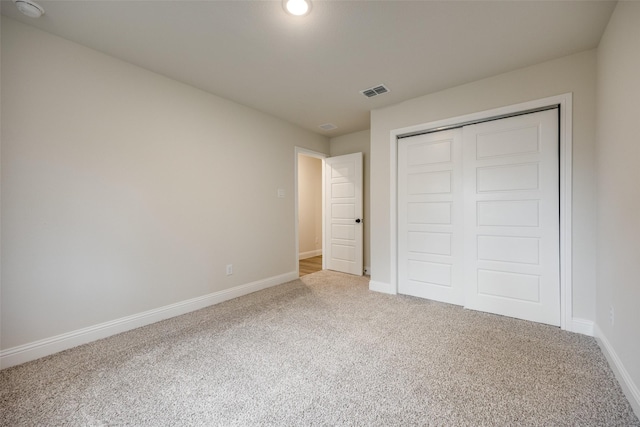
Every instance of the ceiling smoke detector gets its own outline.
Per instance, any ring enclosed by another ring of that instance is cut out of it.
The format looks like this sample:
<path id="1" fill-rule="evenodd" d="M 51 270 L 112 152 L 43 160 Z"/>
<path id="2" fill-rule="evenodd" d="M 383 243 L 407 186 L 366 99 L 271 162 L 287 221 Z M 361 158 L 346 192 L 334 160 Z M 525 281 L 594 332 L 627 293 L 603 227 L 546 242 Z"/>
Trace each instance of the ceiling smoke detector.
<path id="1" fill-rule="evenodd" d="M 331 123 L 327 123 L 325 124 L 319 125 L 320 128 L 326 131 L 328 131 L 332 130 L 337 129 L 337 126 Z"/>
<path id="2" fill-rule="evenodd" d="M 31 18 L 38 18 L 45 13 L 44 9 L 38 4 L 32 1 L 28 0 L 14 0 L 14 2 L 19 11 L 25 15 Z"/>
<path id="3" fill-rule="evenodd" d="M 390 91 L 384 84 L 382 84 L 363 90 L 359 92 L 369 98 L 377 96 L 386 93 Z"/>

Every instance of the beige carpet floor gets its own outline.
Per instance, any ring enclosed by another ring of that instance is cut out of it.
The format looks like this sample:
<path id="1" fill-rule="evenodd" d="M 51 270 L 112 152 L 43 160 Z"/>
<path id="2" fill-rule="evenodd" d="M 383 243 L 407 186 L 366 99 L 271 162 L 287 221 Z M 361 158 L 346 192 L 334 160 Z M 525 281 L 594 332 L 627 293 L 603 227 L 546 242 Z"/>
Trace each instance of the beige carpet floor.
<path id="1" fill-rule="evenodd" d="M 324 270 L 289 283 L 79 347 L 0 372 L 0 426 L 59 426 L 123 425 L 142 426 L 244 426 L 265 425 L 308 426 L 640 426 L 597 345 L 592 338 L 533 323 L 466 310 L 459 307 L 410 297 L 369 293 L 366 280 Z"/>

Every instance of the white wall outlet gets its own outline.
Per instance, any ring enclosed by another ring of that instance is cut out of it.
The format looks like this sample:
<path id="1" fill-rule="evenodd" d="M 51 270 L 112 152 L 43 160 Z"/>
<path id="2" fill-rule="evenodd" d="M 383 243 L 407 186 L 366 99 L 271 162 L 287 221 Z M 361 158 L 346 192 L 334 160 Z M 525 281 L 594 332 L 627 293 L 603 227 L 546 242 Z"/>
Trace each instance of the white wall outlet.
<path id="1" fill-rule="evenodd" d="M 284 198 L 285 196 L 285 190 L 282 188 L 278 188 L 277 191 L 277 197 L 280 198 Z"/>
<path id="2" fill-rule="evenodd" d="M 610 306 L 609 314 L 609 318 L 611 326 L 613 326 L 614 325 L 615 315 L 613 306 Z"/>
<path id="3" fill-rule="evenodd" d="M 232 264 L 228 264 L 226 267 L 226 275 L 232 275 L 233 273 L 233 266 Z"/>

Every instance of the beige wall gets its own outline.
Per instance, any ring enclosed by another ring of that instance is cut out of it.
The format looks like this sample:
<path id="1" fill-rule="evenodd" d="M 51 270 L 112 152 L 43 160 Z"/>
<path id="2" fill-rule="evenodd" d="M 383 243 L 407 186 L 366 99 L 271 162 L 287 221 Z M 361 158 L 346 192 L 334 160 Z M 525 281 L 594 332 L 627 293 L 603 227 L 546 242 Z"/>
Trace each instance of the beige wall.
<path id="1" fill-rule="evenodd" d="M 322 203 L 323 199 L 322 190 L 322 161 L 321 159 L 299 154 L 298 157 L 298 221 L 299 251 L 300 259 L 316 256 L 322 254 Z"/>
<path id="2" fill-rule="evenodd" d="M 295 272 L 294 148 L 298 146 L 328 154 L 329 140 L 265 114 L 209 94 L 3 17 L 2 22 L 2 268 L 1 346 L 2 350 L 278 275 Z M 234 275 L 225 276 L 225 264 L 234 264 Z M 277 198 L 277 188 L 285 189 L 285 198 Z"/>
<path id="3" fill-rule="evenodd" d="M 640 114 L 640 2 L 619 2 L 612 16 L 598 49 L 598 126 L 596 147 L 597 160 L 598 242 L 597 287 L 597 316 L 598 334 L 620 361 L 619 369 L 626 371 L 627 393 L 636 413 L 640 416 L 640 316 L 637 311 L 640 300 L 640 172 L 640 134 L 636 128 Z M 609 313 L 612 306 L 614 310 L 614 324 L 610 322 Z"/>
<path id="4" fill-rule="evenodd" d="M 371 253 L 372 281 L 384 285 L 390 283 L 390 248 L 396 243 L 390 240 L 390 134 L 392 130 L 538 99 L 573 91 L 573 292 L 573 317 L 594 321 L 595 317 L 595 184 L 594 163 L 596 52 L 592 50 L 485 79 L 414 99 L 386 108 L 372 111 L 371 122 L 371 170 L 376 172 L 371 176 Z"/>
<path id="5" fill-rule="evenodd" d="M 371 270 L 370 247 L 370 199 L 369 195 L 370 183 L 370 130 L 365 130 L 330 139 L 330 156 L 336 156 L 361 152 L 363 153 L 363 163 L 364 185 L 363 193 L 364 213 L 364 247 L 363 249 L 364 265 L 369 275 Z"/>

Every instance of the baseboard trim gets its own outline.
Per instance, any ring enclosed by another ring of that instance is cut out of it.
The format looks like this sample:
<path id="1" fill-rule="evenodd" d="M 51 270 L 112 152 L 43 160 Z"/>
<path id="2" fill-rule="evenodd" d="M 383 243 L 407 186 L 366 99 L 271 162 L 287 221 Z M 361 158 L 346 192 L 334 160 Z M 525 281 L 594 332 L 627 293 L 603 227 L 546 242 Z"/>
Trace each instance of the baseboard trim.
<path id="1" fill-rule="evenodd" d="M 585 335 L 593 337 L 594 335 L 594 322 L 589 320 L 577 318 L 573 318 L 571 322 L 570 331 L 575 333 L 579 333 Z"/>
<path id="2" fill-rule="evenodd" d="M 227 289 L 129 316 L 73 331 L 0 351 L 0 369 L 11 367 L 90 342 L 187 313 L 261 290 L 297 279 L 298 275 L 296 271 L 291 272 Z"/>
<path id="3" fill-rule="evenodd" d="M 316 250 L 304 252 L 299 253 L 299 260 L 305 259 L 313 257 L 322 255 L 322 249 L 318 249 Z"/>
<path id="4" fill-rule="evenodd" d="M 387 283 L 370 280 L 369 285 L 369 290 L 372 291 L 378 292 L 395 295 L 397 293 L 395 289 L 391 284 Z"/>
<path id="5" fill-rule="evenodd" d="M 635 414 L 640 418 L 640 391 L 638 387 L 634 382 L 615 351 L 603 332 L 599 328 L 596 323 L 594 329 L 596 339 L 608 362 L 620 384 L 622 389 L 633 409 Z"/>

